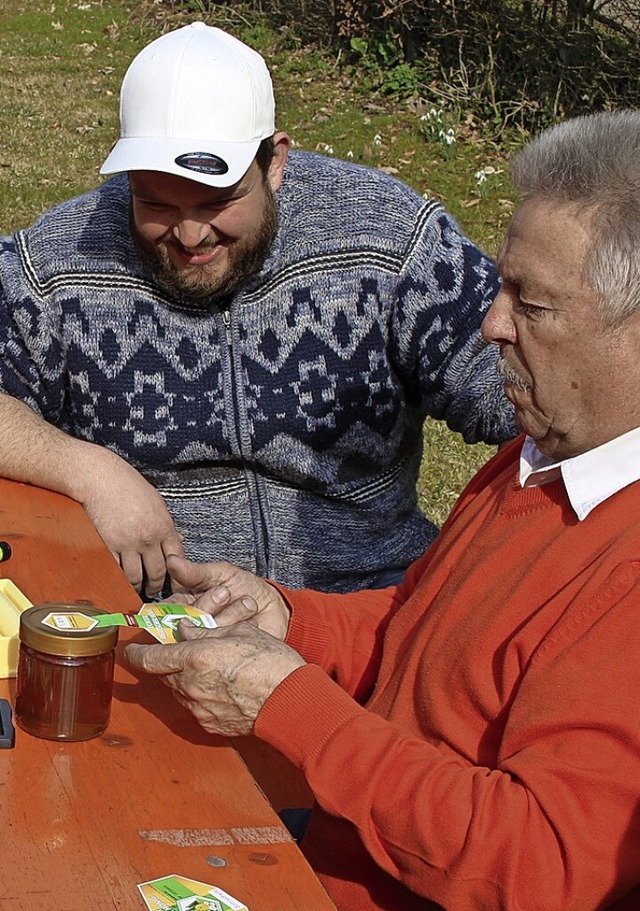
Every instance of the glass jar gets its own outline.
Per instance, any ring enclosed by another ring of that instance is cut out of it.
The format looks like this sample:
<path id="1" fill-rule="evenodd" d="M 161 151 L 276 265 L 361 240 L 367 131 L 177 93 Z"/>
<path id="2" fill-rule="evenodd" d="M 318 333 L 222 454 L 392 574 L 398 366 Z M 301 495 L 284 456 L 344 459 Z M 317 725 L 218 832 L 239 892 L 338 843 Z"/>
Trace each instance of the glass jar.
<path id="1" fill-rule="evenodd" d="M 100 618 L 109 615 L 93 606 L 48 603 L 32 607 L 21 613 L 19 631 L 20 643 L 16 686 L 15 719 L 18 725 L 30 734 L 50 740 L 77 741 L 90 739 L 103 733 L 109 722 L 113 689 L 113 676 L 118 626 L 100 626 Z"/>

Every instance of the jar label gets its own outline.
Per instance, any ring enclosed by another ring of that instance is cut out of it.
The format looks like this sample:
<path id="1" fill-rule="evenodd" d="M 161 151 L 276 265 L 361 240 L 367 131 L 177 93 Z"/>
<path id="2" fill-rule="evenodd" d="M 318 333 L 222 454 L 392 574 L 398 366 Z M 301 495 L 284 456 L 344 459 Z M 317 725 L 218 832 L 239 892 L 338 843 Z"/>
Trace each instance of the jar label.
<path id="1" fill-rule="evenodd" d="M 76 612 L 65 611 L 64 613 L 58 613 L 54 611 L 46 615 L 41 621 L 41 625 L 47 626 L 51 628 L 64 631 L 76 630 L 88 632 L 100 624 L 96 617 L 88 616 L 80 611 Z"/>
<path id="2" fill-rule="evenodd" d="M 197 911 L 248 911 L 247 906 L 221 889 L 212 885 L 175 874 L 140 884 L 138 888 L 149 911 Z"/>
<path id="3" fill-rule="evenodd" d="M 197 626 L 214 629 L 217 625 L 213 616 L 192 605 L 169 603 L 144 603 L 137 614 L 123 613 L 112 613 L 102 615 L 96 619 L 96 625 L 101 627 L 114 626 L 136 626 L 146 630 L 162 644 L 178 642 L 177 629 L 180 619 L 188 619 Z"/>

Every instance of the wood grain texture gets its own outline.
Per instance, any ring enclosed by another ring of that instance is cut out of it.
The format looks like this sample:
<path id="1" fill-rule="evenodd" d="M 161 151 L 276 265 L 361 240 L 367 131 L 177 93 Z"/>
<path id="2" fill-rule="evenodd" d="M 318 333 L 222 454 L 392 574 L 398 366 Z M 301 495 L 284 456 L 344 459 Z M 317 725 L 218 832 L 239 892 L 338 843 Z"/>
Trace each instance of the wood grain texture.
<path id="1" fill-rule="evenodd" d="M 175 872 L 216 885 L 248 904 L 250 911 L 330 911 L 334 907 L 241 759 L 227 740 L 205 733 L 156 678 L 136 676 L 121 658 L 126 641 L 151 641 L 145 631 L 121 629 L 111 721 L 103 736 L 80 743 L 57 743 L 34 738 L 17 728 L 15 749 L 0 751 L 0 837 L 4 852 L 0 875 L 0 911 L 87 911 L 91 909 L 129 911 L 144 908 L 136 884 Z M 0 577 L 12 579 L 34 604 L 49 601 L 89 602 L 110 611 L 136 611 L 141 603 L 79 505 L 60 494 L 0 479 L 0 538 L 10 541 L 14 556 L 0 567 Z M 0 694 L 13 703 L 15 680 L 1 680 Z M 251 755 L 259 765 L 259 750 Z"/>

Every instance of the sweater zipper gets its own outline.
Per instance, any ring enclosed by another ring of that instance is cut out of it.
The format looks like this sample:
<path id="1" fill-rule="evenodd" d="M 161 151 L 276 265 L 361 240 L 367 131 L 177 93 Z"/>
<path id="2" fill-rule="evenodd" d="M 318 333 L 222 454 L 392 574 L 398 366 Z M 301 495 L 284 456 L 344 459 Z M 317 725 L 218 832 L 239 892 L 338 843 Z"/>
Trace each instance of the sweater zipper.
<path id="1" fill-rule="evenodd" d="M 268 576 L 269 566 L 269 551 L 267 530 L 261 493 L 261 480 L 253 470 L 248 467 L 249 463 L 243 443 L 240 425 L 241 415 L 236 378 L 236 368 L 230 310 L 226 308 L 221 311 L 224 327 L 229 358 L 232 400 L 234 412 L 231 428 L 246 476 L 251 476 L 256 494 L 256 501 L 262 540 L 262 553 L 258 547 L 258 543 L 254 536 L 256 548 L 256 570 L 259 575 Z M 251 484 L 248 491 L 251 497 Z"/>

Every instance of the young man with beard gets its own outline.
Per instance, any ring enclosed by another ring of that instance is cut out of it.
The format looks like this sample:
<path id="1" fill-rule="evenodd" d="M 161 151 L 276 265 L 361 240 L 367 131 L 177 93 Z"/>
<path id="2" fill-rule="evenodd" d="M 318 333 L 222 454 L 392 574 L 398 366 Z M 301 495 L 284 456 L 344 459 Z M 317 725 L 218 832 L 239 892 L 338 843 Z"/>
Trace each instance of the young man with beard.
<path id="1" fill-rule="evenodd" d="M 398 578 L 437 532 L 418 509 L 416 491 L 425 415 L 445 420 L 468 441 L 498 442 L 512 434 L 512 413 L 495 372 L 496 356 L 482 340 L 478 328 L 499 283 L 494 264 L 466 239 L 444 209 L 382 172 L 291 149 L 288 134 L 276 131 L 272 83 L 263 58 L 220 29 L 195 23 L 157 38 L 134 59 L 122 83 L 121 135 L 101 172 L 116 175 L 92 192 L 50 210 L 32 226 L 0 241 L 0 474 L 60 491 L 80 501 L 132 583 L 151 598 L 164 586 L 167 554 L 188 554 L 195 559 L 227 559 L 289 585 L 341 590 L 380 586 Z"/>

